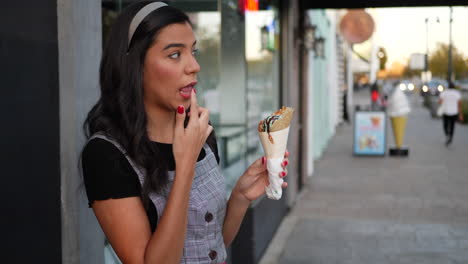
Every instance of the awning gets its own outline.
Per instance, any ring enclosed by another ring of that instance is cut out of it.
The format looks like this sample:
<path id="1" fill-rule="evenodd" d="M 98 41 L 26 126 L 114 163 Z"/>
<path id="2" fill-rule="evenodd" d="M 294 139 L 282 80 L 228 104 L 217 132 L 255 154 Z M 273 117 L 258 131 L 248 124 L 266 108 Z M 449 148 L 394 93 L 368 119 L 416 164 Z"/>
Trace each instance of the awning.
<path id="1" fill-rule="evenodd" d="M 415 0 L 409 0 L 405 1 L 397 0 L 354 0 L 350 1 L 336 0 L 319 1 L 307 0 L 300 0 L 302 9 L 307 9 L 330 8 L 336 9 L 341 8 L 360 8 L 383 7 L 413 7 L 436 6 L 468 6 L 468 1 L 464 0 L 431 0 L 427 1 Z"/>

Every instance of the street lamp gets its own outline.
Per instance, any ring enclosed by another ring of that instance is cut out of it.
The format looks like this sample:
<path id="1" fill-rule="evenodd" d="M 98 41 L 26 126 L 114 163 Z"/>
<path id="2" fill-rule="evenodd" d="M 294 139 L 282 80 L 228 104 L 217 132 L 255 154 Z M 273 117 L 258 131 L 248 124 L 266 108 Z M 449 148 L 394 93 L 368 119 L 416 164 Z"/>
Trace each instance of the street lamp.
<path id="1" fill-rule="evenodd" d="M 426 31 L 426 47 L 425 64 L 425 69 L 426 75 L 429 70 L 429 59 L 428 61 L 429 55 L 428 37 L 428 27 L 429 17 L 427 17 L 426 19 L 425 17 Z M 436 17 L 436 22 L 439 23 L 440 23 L 439 19 L 440 18 Z"/>
<path id="2" fill-rule="evenodd" d="M 451 84 L 452 80 L 452 20 L 453 22 L 452 16 L 453 10 L 451 5 L 450 7 L 450 11 L 449 28 L 449 38 L 448 57 L 448 65 L 447 80 L 449 85 Z"/>

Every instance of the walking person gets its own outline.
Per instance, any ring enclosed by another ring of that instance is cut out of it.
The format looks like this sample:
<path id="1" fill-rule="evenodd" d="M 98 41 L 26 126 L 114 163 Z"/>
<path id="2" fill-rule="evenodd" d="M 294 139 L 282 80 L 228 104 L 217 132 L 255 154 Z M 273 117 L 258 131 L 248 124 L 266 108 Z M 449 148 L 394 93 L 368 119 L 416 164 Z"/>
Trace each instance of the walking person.
<path id="1" fill-rule="evenodd" d="M 449 86 L 447 90 L 443 91 L 439 96 L 439 102 L 442 112 L 443 127 L 446 138 L 446 146 L 452 143 L 454 133 L 455 129 L 455 124 L 457 120 L 463 121 L 464 118 L 462 110 L 461 93 L 456 89 L 454 83 L 449 81 Z"/>
<path id="2" fill-rule="evenodd" d="M 215 134 L 209 120 L 209 111 L 198 105 L 196 95 L 197 74 L 201 69 L 196 60 L 196 40 L 189 17 L 181 11 L 161 2 L 144 1 L 131 4 L 120 14 L 112 28 L 103 52 L 100 69 L 100 98 L 88 114 L 84 127 L 88 141 L 82 150 L 81 161 L 84 183 L 89 203 L 103 231 L 122 263 L 222 263 L 226 261 L 226 249 L 235 237 L 250 203 L 263 195 L 268 182 L 265 158 L 261 157 L 251 164 L 240 177 L 228 199 L 220 166 Z M 287 175 L 288 153 L 285 153 L 281 178 Z"/>

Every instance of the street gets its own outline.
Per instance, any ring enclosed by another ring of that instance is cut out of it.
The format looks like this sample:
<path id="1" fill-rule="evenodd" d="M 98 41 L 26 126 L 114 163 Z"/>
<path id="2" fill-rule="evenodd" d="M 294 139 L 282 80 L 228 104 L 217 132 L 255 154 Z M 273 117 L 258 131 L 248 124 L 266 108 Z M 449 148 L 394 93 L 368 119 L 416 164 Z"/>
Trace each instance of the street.
<path id="1" fill-rule="evenodd" d="M 460 263 L 468 263 L 468 190 L 468 126 L 457 123 L 453 144 L 446 148 L 441 119 L 432 119 L 427 108 L 423 108 L 419 95 L 412 95 L 410 99 L 412 106 L 406 130 L 405 143 L 409 148 L 409 157 L 361 157 L 352 155 L 352 143 L 353 129 L 352 124 L 342 124 L 337 130 L 322 158 L 315 162 L 314 175 L 309 179 L 304 191 L 276 233 L 260 264 L 331 264 L 354 263 L 358 264 L 415 263 L 431 264 Z M 355 94 L 355 102 L 365 102 L 369 94 L 367 90 Z M 388 121 L 387 147 L 393 146 L 393 134 Z"/>

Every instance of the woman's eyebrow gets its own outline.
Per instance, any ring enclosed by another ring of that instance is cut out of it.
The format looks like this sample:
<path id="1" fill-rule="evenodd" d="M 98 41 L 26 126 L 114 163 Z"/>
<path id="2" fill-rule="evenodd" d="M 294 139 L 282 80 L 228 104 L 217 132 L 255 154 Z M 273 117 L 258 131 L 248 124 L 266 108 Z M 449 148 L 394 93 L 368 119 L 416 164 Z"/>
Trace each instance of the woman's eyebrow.
<path id="1" fill-rule="evenodd" d="M 162 49 L 165 50 L 175 47 L 180 47 L 184 48 L 185 46 L 185 44 L 179 43 L 173 43 L 169 44 Z"/>
<path id="2" fill-rule="evenodd" d="M 185 44 L 181 43 L 173 43 L 169 44 L 163 48 L 163 51 L 174 47 L 178 47 L 185 48 L 186 46 Z M 192 47 L 196 45 L 197 41 L 195 40 L 192 45 Z"/>

